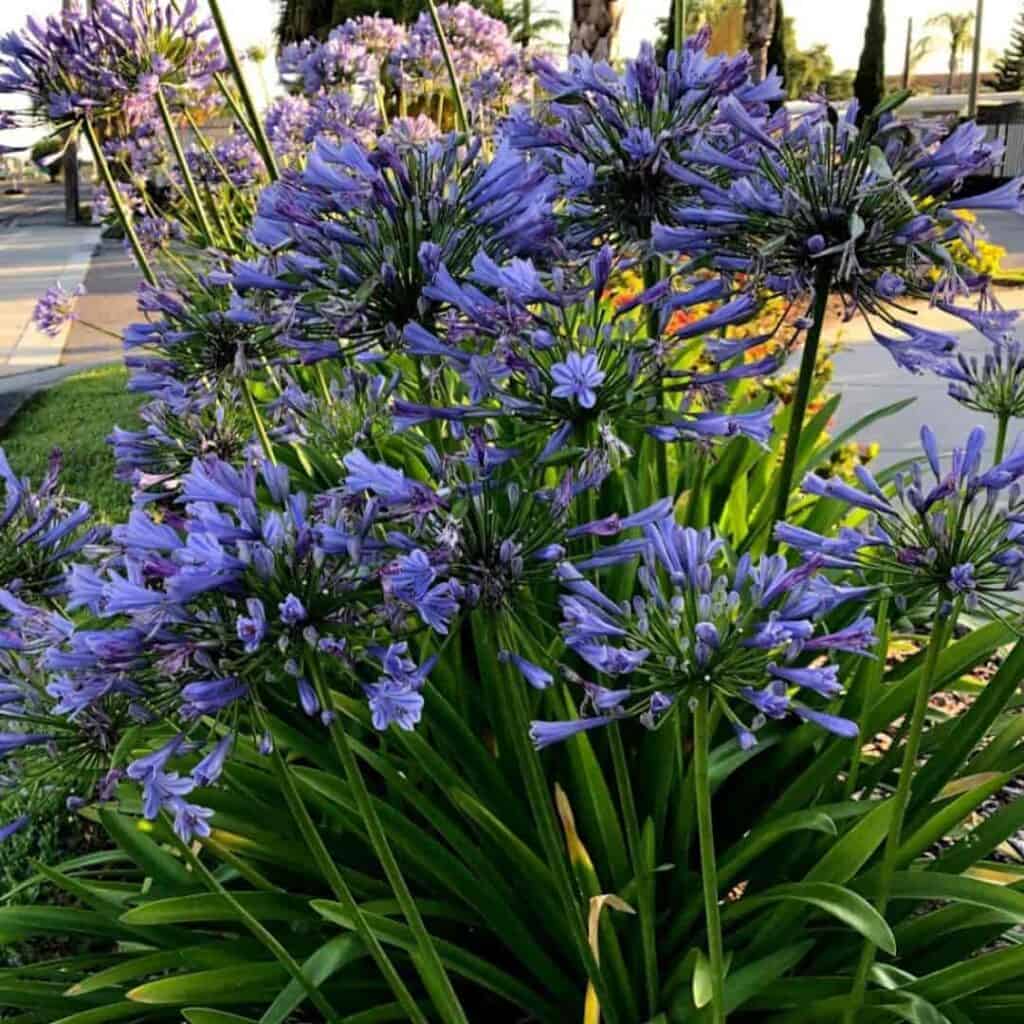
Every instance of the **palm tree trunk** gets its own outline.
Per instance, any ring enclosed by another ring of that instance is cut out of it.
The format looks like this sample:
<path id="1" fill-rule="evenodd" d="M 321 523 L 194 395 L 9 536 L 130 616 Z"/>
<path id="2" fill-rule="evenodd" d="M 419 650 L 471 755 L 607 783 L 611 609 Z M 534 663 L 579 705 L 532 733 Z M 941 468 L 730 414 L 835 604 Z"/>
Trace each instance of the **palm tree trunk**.
<path id="1" fill-rule="evenodd" d="M 767 71 L 767 52 L 775 24 L 776 10 L 776 0 L 746 0 L 744 12 L 744 40 L 753 62 L 751 72 L 753 79 L 758 82 L 763 80 Z"/>
<path id="2" fill-rule="evenodd" d="M 569 54 L 586 54 L 597 60 L 610 60 L 615 43 L 621 15 L 620 0 L 573 0 L 572 22 L 570 28 Z"/>
<path id="3" fill-rule="evenodd" d="M 946 91 L 947 95 L 951 95 L 954 90 L 954 83 L 958 61 L 958 57 L 955 44 L 951 46 L 948 67 L 947 87 Z"/>

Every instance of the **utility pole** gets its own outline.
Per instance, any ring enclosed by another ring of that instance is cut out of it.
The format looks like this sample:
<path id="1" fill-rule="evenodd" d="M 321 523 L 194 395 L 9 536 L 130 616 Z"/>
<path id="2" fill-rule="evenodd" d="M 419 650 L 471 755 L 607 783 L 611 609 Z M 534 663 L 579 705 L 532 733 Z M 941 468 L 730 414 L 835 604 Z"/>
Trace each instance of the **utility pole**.
<path id="1" fill-rule="evenodd" d="M 910 80 L 911 70 L 911 61 L 913 22 L 912 16 L 907 18 L 907 25 L 904 64 L 902 79 L 902 89 L 908 89 Z"/>
<path id="2" fill-rule="evenodd" d="M 77 225 L 81 223 L 78 151 L 77 136 L 71 135 L 66 140 L 66 144 L 62 160 L 62 173 L 64 185 L 65 209 L 65 222 L 69 225 Z M 73 10 L 75 6 L 73 0 L 62 0 L 62 9 L 66 12 Z"/>
<path id="3" fill-rule="evenodd" d="M 980 72 L 981 43 L 983 10 L 983 0 L 977 0 L 974 28 L 971 75 L 969 88 L 967 116 L 971 119 L 975 118 L 977 113 Z"/>

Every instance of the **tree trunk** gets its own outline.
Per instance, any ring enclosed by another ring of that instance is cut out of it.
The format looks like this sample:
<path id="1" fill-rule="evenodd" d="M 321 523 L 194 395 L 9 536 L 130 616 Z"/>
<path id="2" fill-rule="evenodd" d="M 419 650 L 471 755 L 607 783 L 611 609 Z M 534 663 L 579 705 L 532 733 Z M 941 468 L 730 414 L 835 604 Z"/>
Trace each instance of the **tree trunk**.
<path id="1" fill-rule="evenodd" d="M 744 12 L 744 35 L 745 43 L 753 61 L 751 72 L 753 79 L 758 82 L 763 80 L 767 71 L 767 53 L 774 29 L 776 17 L 776 0 L 746 0 Z"/>
<path id="2" fill-rule="evenodd" d="M 570 29 L 569 54 L 587 54 L 595 60 L 610 60 L 612 55 L 617 35 L 621 13 L 621 0 L 573 0 L 572 20 Z"/>

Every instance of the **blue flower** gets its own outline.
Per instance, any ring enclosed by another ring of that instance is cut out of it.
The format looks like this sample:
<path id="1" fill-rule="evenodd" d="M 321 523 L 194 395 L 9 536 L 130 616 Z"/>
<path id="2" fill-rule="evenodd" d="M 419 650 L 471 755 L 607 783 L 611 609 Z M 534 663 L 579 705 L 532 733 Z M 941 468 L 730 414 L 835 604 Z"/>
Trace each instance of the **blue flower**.
<path id="1" fill-rule="evenodd" d="M 590 409 L 595 405 L 597 398 L 595 389 L 604 381 L 606 374 L 598 367 L 596 354 L 592 352 L 581 354 L 571 351 L 565 361 L 551 365 L 550 373 L 556 385 L 550 390 L 553 397 L 573 399 L 583 408 Z"/>
<path id="2" fill-rule="evenodd" d="M 293 626 L 305 621 L 307 618 L 307 612 L 300 599 L 290 592 L 278 606 L 281 620 L 286 626 Z"/>

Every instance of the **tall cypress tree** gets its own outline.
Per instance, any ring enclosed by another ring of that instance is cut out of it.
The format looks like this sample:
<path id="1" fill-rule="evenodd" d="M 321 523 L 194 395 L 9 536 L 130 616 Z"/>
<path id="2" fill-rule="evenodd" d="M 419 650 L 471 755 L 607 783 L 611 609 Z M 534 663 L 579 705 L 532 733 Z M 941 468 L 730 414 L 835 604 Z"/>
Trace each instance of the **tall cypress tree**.
<path id="1" fill-rule="evenodd" d="M 996 78 L 991 83 L 997 91 L 1004 92 L 1020 91 L 1024 85 L 1024 7 L 1023 5 L 1011 31 L 1009 44 L 995 65 Z"/>
<path id="2" fill-rule="evenodd" d="M 860 105 L 860 119 L 868 115 L 880 102 L 884 93 L 884 64 L 885 30 L 884 0 L 871 0 L 863 47 L 854 83 L 854 93 Z"/>

